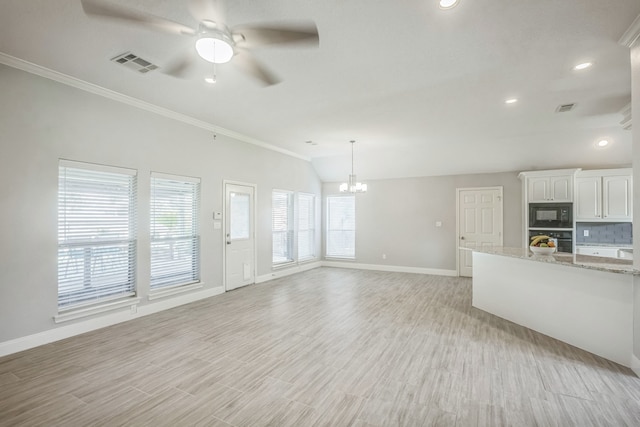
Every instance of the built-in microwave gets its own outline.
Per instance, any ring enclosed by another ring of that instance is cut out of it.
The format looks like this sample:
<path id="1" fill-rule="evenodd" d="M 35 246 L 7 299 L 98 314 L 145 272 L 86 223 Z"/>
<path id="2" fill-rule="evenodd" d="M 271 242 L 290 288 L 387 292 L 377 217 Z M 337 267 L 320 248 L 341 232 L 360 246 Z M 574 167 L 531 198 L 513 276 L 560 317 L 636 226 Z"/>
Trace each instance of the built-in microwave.
<path id="1" fill-rule="evenodd" d="M 572 203 L 558 203 L 554 204 L 544 203 L 529 203 L 529 227 L 542 228 L 573 228 L 573 223 L 572 214 L 573 208 Z"/>

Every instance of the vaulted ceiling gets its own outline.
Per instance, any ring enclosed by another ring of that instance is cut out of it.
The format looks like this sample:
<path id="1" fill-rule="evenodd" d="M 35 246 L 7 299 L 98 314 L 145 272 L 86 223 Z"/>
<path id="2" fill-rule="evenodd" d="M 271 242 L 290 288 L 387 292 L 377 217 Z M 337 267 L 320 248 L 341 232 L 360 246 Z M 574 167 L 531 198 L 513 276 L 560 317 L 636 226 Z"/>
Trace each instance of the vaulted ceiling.
<path id="1" fill-rule="evenodd" d="M 211 64 L 199 59 L 183 79 L 162 73 L 181 55 L 194 53 L 194 39 L 85 15 L 79 0 L 3 0 L 0 9 L 0 50 L 4 58 L 13 57 L 197 119 L 310 159 L 323 181 L 343 181 L 350 170 L 350 140 L 355 140 L 355 169 L 360 179 L 370 179 L 574 167 L 595 168 L 630 164 L 631 131 L 621 128 L 622 110 L 630 101 L 631 83 L 629 51 L 617 42 L 640 13 L 639 0 L 521 0 L 462 1 L 452 10 L 440 10 L 437 0 L 226 0 L 227 24 L 311 20 L 316 23 L 320 38 L 319 47 L 266 47 L 253 50 L 255 57 L 283 81 L 268 87 L 238 69 L 234 61 L 216 66 L 217 83 L 210 85 L 203 80 L 214 70 Z M 105 4 L 118 5 L 165 18 L 196 28 L 198 23 L 190 13 L 187 0 L 103 0 Z M 128 51 L 158 65 L 160 69 L 143 75 L 115 63 L 109 59 Z M 576 103 L 570 112 L 556 113 L 558 105 Z M 573 66 L 589 60 L 594 66 L 578 72 Z M 611 142 L 606 148 L 596 148 L 595 143 L 605 137 Z M 505 104 L 508 98 L 517 98 L 517 103 Z"/>

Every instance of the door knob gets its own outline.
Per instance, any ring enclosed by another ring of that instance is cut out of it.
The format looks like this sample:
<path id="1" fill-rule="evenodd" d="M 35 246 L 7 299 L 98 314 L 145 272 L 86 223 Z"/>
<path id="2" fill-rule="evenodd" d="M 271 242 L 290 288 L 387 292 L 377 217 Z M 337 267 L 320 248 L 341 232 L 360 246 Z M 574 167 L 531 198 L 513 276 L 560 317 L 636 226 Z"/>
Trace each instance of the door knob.
<path id="1" fill-rule="evenodd" d="M 463 235 L 462 237 L 461 235 L 460 240 L 464 240 L 465 239 Z"/>

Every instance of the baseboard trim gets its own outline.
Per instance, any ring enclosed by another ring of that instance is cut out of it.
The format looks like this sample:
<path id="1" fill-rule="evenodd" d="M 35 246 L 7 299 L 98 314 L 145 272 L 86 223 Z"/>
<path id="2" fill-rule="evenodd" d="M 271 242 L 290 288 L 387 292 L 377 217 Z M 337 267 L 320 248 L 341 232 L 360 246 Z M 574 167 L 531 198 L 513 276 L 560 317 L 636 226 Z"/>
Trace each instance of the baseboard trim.
<path id="1" fill-rule="evenodd" d="M 58 327 L 53 329 L 3 342 L 0 343 L 0 357 L 26 350 L 46 344 L 68 338 L 88 332 L 159 312 L 179 306 L 224 293 L 223 287 L 214 288 L 183 295 L 173 298 L 164 300 L 151 304 L 140 306 L 139 305 L 135 313 L 127 307 L 122 311 L 107 315 L 93 318 L 65 326 Z"/>
<path id="2" fill-rule="evenodd" d="M 631 356 L 631 367 L 632 371 L 636 374 L 636 376 L 640 377 L 640 359 L 633 354 Z"/>
<path id="3" fill-rule="evenodd" d="M 289 268 L 284 268 L 272 271 L 271 273 L 259 276 L 256 277 L 255 284 L 263 283 L 275 279 L 279 278 L 321 267 L 323 263 L 320 261 L 316 261 L 312 262 L 309 262 L 296 265 Z"/>
<path id="4" fill-rule="evenodd" d="M 416 267 L 400 266 L 390 265 L 368 264 L 364 264 L 351 262 L 329 261 L 323 261 L 321 266 L 330 267 L 345 268 L 367 270 L 397 272 L 423 274 L 445 276 L 451 276 L 453 277 L 458 276 L 456 270 L 437 269 Z"/>

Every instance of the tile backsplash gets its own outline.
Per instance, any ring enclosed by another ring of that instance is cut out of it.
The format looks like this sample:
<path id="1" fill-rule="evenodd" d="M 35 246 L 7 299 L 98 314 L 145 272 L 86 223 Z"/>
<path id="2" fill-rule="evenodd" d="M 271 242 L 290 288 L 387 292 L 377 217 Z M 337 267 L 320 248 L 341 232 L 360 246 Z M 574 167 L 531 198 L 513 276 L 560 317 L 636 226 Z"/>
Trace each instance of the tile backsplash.
<path id="1" fill-rule="evenodd" d="M 577 223 L 576 228 L 576 244 L 583 244 L 596 243 L 601 244 L 622 244 L 629 245 L 633 243 L 632 234 L 632 223 L 626 222 L 622 223 Z M 584 231 L 588 230 L 590 236 L 584 236 Z"/>

